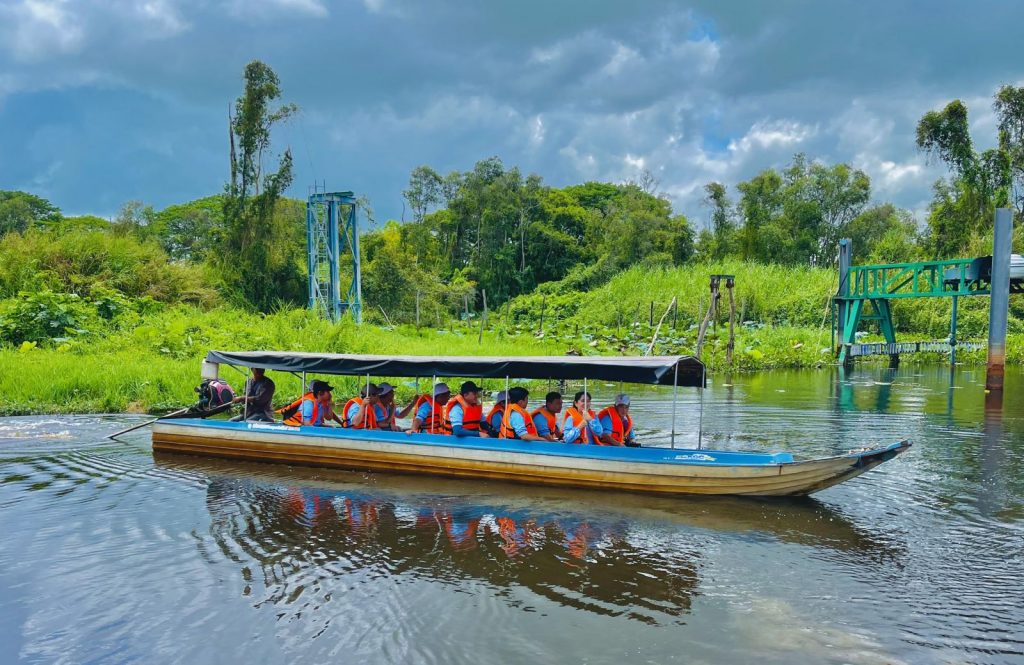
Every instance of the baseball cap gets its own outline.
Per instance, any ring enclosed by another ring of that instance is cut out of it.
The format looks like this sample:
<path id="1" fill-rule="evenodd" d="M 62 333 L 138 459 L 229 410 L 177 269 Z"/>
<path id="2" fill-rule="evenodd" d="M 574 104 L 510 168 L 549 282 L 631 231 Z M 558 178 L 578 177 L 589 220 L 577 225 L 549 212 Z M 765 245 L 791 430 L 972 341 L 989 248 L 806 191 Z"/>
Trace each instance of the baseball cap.
<path id="1" fill-rule="evenodd" d="M 466 381 L 461 385 L 460 390 L 460 394 L 475 393 L 479 393 L 481 389 L 472 381 Z"/>
<path id="2" fill-rule="evenodd" d="M 330 392 L 335 389 L 325 381 L 317 380 L 313 380 L 310 384 L 310 391 L 314 393 Z"/>

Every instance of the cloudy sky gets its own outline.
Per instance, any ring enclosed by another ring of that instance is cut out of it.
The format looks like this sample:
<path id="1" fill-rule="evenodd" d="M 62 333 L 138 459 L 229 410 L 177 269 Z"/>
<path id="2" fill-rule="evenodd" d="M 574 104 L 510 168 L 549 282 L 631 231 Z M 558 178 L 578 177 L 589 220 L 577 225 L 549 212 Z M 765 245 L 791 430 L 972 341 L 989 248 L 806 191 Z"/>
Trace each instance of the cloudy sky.
<path id="1" fill-rule="evenodd" d="M 983 147 L 995 142 L 991 95 L 1000 84 L 1024 82 L 1024 65 L 1018 45 L 1024 2 L 990 0 L 705 2 L 558 0 L 0 0 L 0 189 L 23 189 L 48 197 L 66 212 L 111 215 L 129 198 L 161 206 L 219 192 L 227 176 L 227 107 L 241 90 L 241 72 L 246 62 L 261 58 L 279 72 L 286 99 L 301 106 L 300 116 L 276 133 L 277 147 L 292 147 L 297 174 L 290 194 L 303 197 L 314 180 L 369 196 L 379 219 L 402 217 L 401 192 L 413 167 L 426 163 L 441 171 L 469 169 L 479 159 L 495 155 L 558 186 L 589 180 L 625 181 L 650 169 L 679 212 L 706 223 L 700 188 L 713 179 L 732 185 L 801 151 L 816 159 L 850 162 L 871 175 L 875 197 L 922 211 L 941 168 L 917 153 L 913 139 L 915 121 L 926 111 L 959 97 L 969 104 L 975 139 Z"/>

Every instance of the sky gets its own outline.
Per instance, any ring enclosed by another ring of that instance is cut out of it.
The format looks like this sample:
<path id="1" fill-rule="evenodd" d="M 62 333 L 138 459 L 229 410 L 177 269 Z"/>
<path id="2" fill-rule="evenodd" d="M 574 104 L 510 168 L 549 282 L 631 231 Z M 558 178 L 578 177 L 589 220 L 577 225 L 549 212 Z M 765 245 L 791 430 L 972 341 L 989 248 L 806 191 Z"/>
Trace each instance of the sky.
<path id="1" fill-rule="evenodd" d="M 869 173 L 875 201 L 890 201 L 924 215 L 933 183 L 946 170 L 916 150 L 913 131 L 921 115 L 959 97 L 968 105 L 976 145 L 988 148 L 996 139 L 991 97 L 1001 84 L 1023 84 L 1024 64 L 1017 46 L 1024 2 L 991 0 L 699 2 L 572 0 L 0 0 L 0 189 L 26 190 L 48 198 L 66 213 L 111 216 L 129 199 L 161 207 L 220 192 L 228 175 L 227 110 L 241 91 L 243 66 L 254 58 L 268 63 L 280 76 L 284 100 L 300 106 L 299 116 L 275 130 L 275 150 L 292 149 L 296 176 L 288 195 L 304 198 L 314 181 L 369 197 L 377 220 L 410 218 L 401 198 L 411 170 L 422 163 L 443 172 L 468 170 L 480 159 L 494 156 L 557 187 L 592 180 L 625 182 L 650 170 L 675 209 L 702 227 L 709 219 L 702 186 L 714 180 L 733 187 L 766 168 L 784 166 L 797 151 L 827 163 L 846 162 Z"/>

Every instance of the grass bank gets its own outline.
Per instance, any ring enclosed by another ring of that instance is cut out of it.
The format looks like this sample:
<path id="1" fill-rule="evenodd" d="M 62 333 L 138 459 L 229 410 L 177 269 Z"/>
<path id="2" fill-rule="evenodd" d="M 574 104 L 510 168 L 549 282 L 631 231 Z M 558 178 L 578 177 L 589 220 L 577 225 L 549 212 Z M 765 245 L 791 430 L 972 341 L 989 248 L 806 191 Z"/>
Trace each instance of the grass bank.
<path id="1" fill-rule="evenodd" d="M 167 309 L 95 337 L 47 348 L 29 346 L 0 349 L 0 415 L 97 412 L 162 412 L 193 403 L 201 359 L 210 348 L 243 350 L 262 349 L 384 354 L 503 355 L 560 355 L 572 350 L 591 355 L 641 354 L 651 338 L 647 322 L 622 327 L 580 328 L 570 319 L 550 326 L 541 338 L 527 325 L 495 319 L 478 343 L 479 323 L 455 323 L 443 330 L 402 326 L 392 329 L 355 325 L 347 321 L 334 326 L 300 310 L 262 316 L 231 309 L 204 310 L 185 306 Z M 828 328 L 755 324 L 738 329 L 733 367 L 744 371 L 784 367 L 812 367 L 831 363 Z M 696 335 L 695 327 L 678 323 L 675 331 L 664 325 L 655 353 L 692 353 Z M 724 326 L 708 334 L 704 356 L 712 371 L 724 371 L 727 336 Z M 299 393 L 299 380 L 289 374 L 273 373 L 281 399 Z M 1008 346 L 1010 362 L 1024 363 L 1024 335 L 1014 334 Z M 344 395 L 356 391 L 358 379 L 338 379 L 335 383 Z M 960 354 L 962 362 L 984 362 L 984 351 Z M 223 375 L 236 387 L 241 386 L 243 375 L 226 368 Z M 401 398 L 413 393 L 412 382 L 399 386 Z"/>

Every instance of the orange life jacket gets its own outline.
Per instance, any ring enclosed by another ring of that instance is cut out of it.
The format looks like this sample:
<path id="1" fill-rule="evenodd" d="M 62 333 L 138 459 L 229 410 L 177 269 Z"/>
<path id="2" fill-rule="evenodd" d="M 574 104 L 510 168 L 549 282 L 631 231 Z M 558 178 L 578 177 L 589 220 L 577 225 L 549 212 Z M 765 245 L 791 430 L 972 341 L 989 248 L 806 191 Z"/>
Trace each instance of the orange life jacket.
<path id="1" fill-rule="evenodd" d="M 358 424 L 347 424 L 344 426 L 356 429 L 378 429 L 379 425 L 374 405 L 367 405 L 364 409 L 364 414 L 362 423 Z M 346 415 L 350 405 L 354 403 L 362 405 L 364 400 L 360 397 L 357 397 L 350 400 L 345 406 L 345 411 Z M 343 415 L 343 422 L 348 422 L 348 418 Z"/>
<path id="2" fill-rule="evenodd" d="M 617 443 L 624 443 L 626 433 L 630 432 L 632 425 L 631 417 L 627 414 L 624 422 L 613 405 L 605 408 L 598 414 L 598 418 L 602 418 L 608 414 L 612 425 L 611 436 Z"/>
<path id="3" fill-rule="evenodd" d="M 520 438 L 510 424 L 510 417 L 513 412 L 520 414 L 525 422 L 527 433 L 532 435 L 537 436 L 537 431 L 532 419 L 525 409 L 514 403 L 510 403 L 508 408 L 503 412 L 502 424 L 500 432 L 500 438 L 513 439 Z"/>
<path id="4" fill-rule="evenodd" d="M 313 402 L 313 409 L 311 418 L 311 422 L 315 423 L 319 420 L 320 405 L 314 396 L 312 392 L 306 394 L 291 404 L 278 411 L 284 411 L 298 406 L 298 408 L 293 415 L 283 421 L 283 424 L 293 426 L 302 426 L 301 404 L 307 400 Z"/>
<path id="5" fill-rule="evenodd" d="M 493 418 L 495 414 L 499 414 L 503 417 L 504 412 L 506 403 L 502 402 L 494 405 L 490 410 L 485 418 L 486 422 L 493 425 Z M 499 421 L 499 432 L 501 423 Z"/>
<path id="6" fill-rule="evenodd" d="M 351 406 L 356 405 L 363 405 L 363 398 L 360 396 L 356 396 L 347 401 L 344 405 L 341 416 L 342 422 L 342 427 L 351 428 L 363 428 L 363 424 L 357 425 L 353 425 L 350 421 L 348 415 Z M 364 423 L 365 421 L 365 414 L 364 416 Z"/>
<path id="7" fill-rule="evenodd" d="M 446 410 L 444 405 L 439 404 L 435 399 L 427 395 L 422 395 L 417 399 L 414 409 L 414 419 L 417 418 L 415 414 L 424 403 L 431 403 L 432 407 L 426 419 L 421 425 L 419 431 L 434 434 L 447 434 L 451 431 L 445 431 Z"/>
<path id="8" fill-rule="evenodd" d="M 446 404 L 444 410 L 443 427 L 446 433 L 452 433 L 453 429 L 449 415 L 449 410 L 456 404 L 461 406 L 463 413 L 463 428 L 472 431 L 478 431 L 480 428 L 480 422 L 482 415 L 482 407 L 479 403 L 474 405 L 468 404 L 463 396 L 460 394 Z"/>
<path id="9" fill-rule="evenodd" d="M 557 421 L 557 416 L 549 411 L 546 406 L 542 406 L 531 412 L 531 419 L 537 415 L 542 415 L 548 424 L 549 432 L 557 438 L 561 439 L 562 432 L 558 426 Z"/>
<path id="10" fill-rule="evenodd" d="M 577 444 L 588 443 L 592 444 L 596 442 L 596 438 L 590 428 L 585 423 L 582 414 L 574 405 L 566 409 L 566 417 L 572 419 L 573 428 L 580 430 L 580 434 L 578 434 L 576 439 L 569 443 Z M 593 410 L 588 410 L 589 415 L 594 416 Z M 583 440 L 585 435 L 586 441 Z"/>

